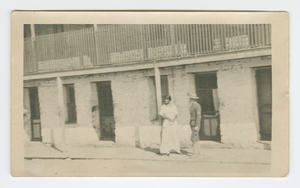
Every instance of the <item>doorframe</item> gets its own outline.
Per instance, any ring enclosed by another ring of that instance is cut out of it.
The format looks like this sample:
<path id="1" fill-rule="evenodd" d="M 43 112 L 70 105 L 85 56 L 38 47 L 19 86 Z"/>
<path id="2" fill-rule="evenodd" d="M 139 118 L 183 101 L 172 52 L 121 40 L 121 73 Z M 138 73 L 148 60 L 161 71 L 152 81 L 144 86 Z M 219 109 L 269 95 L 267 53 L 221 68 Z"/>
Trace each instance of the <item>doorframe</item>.
<path id="1" fill-rule="evenodd" d="M 27 87 L 29 91 L 28 90 L 29 98 L 30 113 L 31 131 L 31 139 L 29 140 L 34 141 L 42 141 L 42 133 L 41 128 L 42 130 L 41 121 L 40 106 L 40 102 L 38 92 L 38 86 L 30 86 L 32 87 Z M 39 112 L 39 119 L 34 119 L 37 120 L 38 120 L 38 122 L 34 122 L 34 120 L 32 114 L 31 101 L 32 103 L 31 96 L 31 92 L 33 88 L 36 88 L 37 98 L 38 104 L 37 104 Z M 39 124 L 39 132 L 40 136 L 39 138 L 35 138 L 34 135 L 34 124 Z"/>
<path id="2" fill-rule="evenodd" d="M 204 134 L 203 125 L 204 127 L 204 119 L 212 119 L 214 118 L 208 117 L 205 118 L 202 109 L 203 109 L 201 106 L 201 124 L 199 133 L 199 137 L 200 141 L 210 141 L 221 142 L 220 125 L 220 112 L 215 110 L 214 112 L 215 112 L 219 115 L 216 115 L 217 120 L 218 124 L 217 132 L 217 136 L 205 136 L 208 138 L 203 140 L 203 137 L 201 140 L 201 134 Z M 213 71 L 207 71 L 194 73 L 193 72 L 194 76 L 195 92 L 197 93 L 197 76 L 201 75 L 210 74 L 216 74 L 216 81 L 218 80 L 217 75 L 217 70 Z M 212 137 L 215 137 L 215 139 L 210 138 Z M 217 88 L 218 90 L 218 86 L 217 84 Z M 204 89 L 202 90 L 206 90 L 208 89 Z"/>
<path id="3" fill-rule="evenodd" d="M 100 136 L 99 140 L 102 141 L 110 141 L 115 142 L 116 138 L 115 131 L 116 127 L 115 129 L 115 123 L 114 108 L 113 103 L 112 86 L 112 81 L 110 80 L 103 80 L 94 82 L 92 82 L 96 84 L 97 92 L 98 108 L 99 119 L 100 131 Z M 111 131 L 112 130 L 111 134 L 111 138 L 109 139 L 103 139 L 102 136 L 102 132 L 101 127 L 102 129 L 101 120 L 101 113 L 100 104 L 99 93 L 100 83 L 104 83 L 102 82 L 108 82 L 110 87 L 111 95 L 112 101 L 111 99 L 112 107 L 112 114 L 114 121 L 114 130 L 113 127 L 110 127 Z"/>
<path id="4" fill-rule="evenodd" d="M 259 98 L 258 85 L 257 74 L 257 70 L 259 70 L 270 69 L 271 73 L 271 91 L 273 96 L 272 80 L 273 74 L 272 75 L 272 70 L 273 70 L 271 65 L 267 66 L 256 67 L 252 68 L 255 70 L 255 78 L 256 90 L 257 104 L 258 120 L 258 124 L 259 122 L 258 129 L 259 141 L 267 141 L 269 140 L 262 140 L 261 135 L 261 120 L 260 109 Z M 272 113 L 273 109 L 273 106 L 271 108 L 271 125 L 272 127 L 273 111 Z M 272 140 L 272 134 L 273 130 L 271 126 L 271 137 L 269 141 L 273 141 Z M 272 101 L 271 101 L 273 105 L 273 97 L 272 96 Z"/>

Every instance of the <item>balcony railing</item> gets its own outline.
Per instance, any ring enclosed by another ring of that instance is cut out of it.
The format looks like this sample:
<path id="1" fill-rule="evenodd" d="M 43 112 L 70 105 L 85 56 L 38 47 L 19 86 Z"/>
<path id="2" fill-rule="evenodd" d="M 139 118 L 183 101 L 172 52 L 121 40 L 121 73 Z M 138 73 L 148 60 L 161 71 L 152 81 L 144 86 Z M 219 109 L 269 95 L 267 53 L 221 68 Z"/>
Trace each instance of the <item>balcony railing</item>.
<path id="1" fill-rule="evenodd" d="M 81 30 L 37 36 L 33 39 L 29 38 L 24 39 L 24 75 L 46 72 L 81 69 L 118 65 L 142 63 L 146 61 L 200 56 L 206 54 L 220 53 L 250 49 L 271 46 L 271 24 L 238 24 L 223 25 L 199 24 L 169 25 L 150 24 L 146 25 L 98 25 L 97 29 L 91 28 Z"/>

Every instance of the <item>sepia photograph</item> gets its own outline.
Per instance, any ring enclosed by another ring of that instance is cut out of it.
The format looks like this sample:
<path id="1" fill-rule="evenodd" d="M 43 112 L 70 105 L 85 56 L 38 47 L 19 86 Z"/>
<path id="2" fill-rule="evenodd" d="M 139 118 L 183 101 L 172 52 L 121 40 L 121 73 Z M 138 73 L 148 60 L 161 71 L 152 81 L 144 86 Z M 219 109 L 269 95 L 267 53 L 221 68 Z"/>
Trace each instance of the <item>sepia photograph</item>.
<path id="1" fill-rule="evenodd" d="M 234 16 L 226 21 L 218 20 L 221 13 L 211 19 L 205 21 L 197 19 L 202 13 L 193 14 L 194 21 L 184 22 L 185 18 L 179 21 L 175 19 L 181 13 L 173 13 L 175 18 L 170 21 L 149 21 L 151 16 L 136 12 L 133 16 L 141 15 L 137 22 L 122 21 L 102 21 L 96 17 L 76 20 L 65 22 L 69 19 L 57 14 L 63 20 L 59 23 L 41 15 L 34 20 L 34 13 L 25 13 L 30 19 L 20 20 L 22 12 L 18 12 L 15 18 L 18 23 L 18 42 L 20 50 L 18 65 L 23 67 L 18 73 L 18 96 L 23 105 L 18 107 L 18 114 L 23 111 L 22 119 L 16 127 L 18 131 L 18 144 L 22 154 L 21 159 L 22 176 L 39 177 L 115 176 L 122 177 L 130 176 L 159 177 L 205 177 L 224 176 L 261 177 L 274 176 L 273 169 L 278 170 L 274 161 L 274 149 L 282 147 L 283 164 L 288 170 L 287 154 L 288 137 L 276 137 L 274 126 L 284 130 L 281 135 L 286 136 L 288 115 L 282 112 L 284 122 L 279 127 L 274 115 L 279 112 L 276 108 L 287 111 L 286 106 L 278 107 L 278 99 L 274 104 L 274 96 L 279 93 L 275 83 L 284 82 L 281 89 L 286 89 L 288 77 L 284 71 L 289 62 L 282 62 L 283 69 L 274 64 L 274 32 L 274 23 L 268 20 L 273 15 L 266 13 L 266 20 L 249 20 L 257 13 L 241 14 L 245 21 L 235 21 Z M 106 17 L 114 16 L 120 18 L 118 14 L 106 13 Z M 288 171 L 274 173 L 284 177 Z M 276 146 L 280 142 L 285 146 Z M 50 17 L 55 13 L 48 13 Z M 229 14 L 223 13 L 225 17 Z"/>

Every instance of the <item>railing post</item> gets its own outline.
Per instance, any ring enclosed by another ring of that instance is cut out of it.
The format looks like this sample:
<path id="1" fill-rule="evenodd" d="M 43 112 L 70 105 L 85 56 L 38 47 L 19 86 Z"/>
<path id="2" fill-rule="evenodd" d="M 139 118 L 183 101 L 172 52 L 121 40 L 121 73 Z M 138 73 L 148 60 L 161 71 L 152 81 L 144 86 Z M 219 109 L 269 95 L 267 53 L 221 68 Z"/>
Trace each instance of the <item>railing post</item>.
<path id="1" fill-rule="evenodd" d="M 34 24 L 30 24 L 31 36 L 31 40 L 32 46 L 31 44 L 33 57 L 32 60 L 34 61 L 32 62 L 33 68 L 33 72 L 38 72 L 38 64 L 37 57 L 35 49 L 35 35 Z"/>
<path id="2" fill-rule="evenodd" d="M 96 52 L 95 56 L 96 60 L 96 64 L 99 65 L 100 64 L 99 61 L 98 46 L 97 30 L 97 24 L 93 24 L 94 28 L 93 26 L 94 30 L 94 34 L 95 42 L 95 54 Z"/>
<path id="3" fill-rule="evenodd" d="M 65 126 L 64 109 L 63 92 L 63 86 L 62 82 L 61 77 L 57 77 L 57 86 L 58 96 L 59 108 L 60 124 L 62 137 L 63 147 L 63 153 L 66 154 L 66 141 L 65 130 Z"/>
<path id="4" fill-rule="evenodd" d="M 159 114 L 160 110 L 160 109 L 162 105 L 161 90 L 161 86 L 160 71 L 156 63 L 157 62 L 154 62 L 155 76 L 156 93 L 157 99 L 157 110 Z M 162 121 L 160 116 L 158 114 L 159 120 L 159 124 L 162 125 Z"/>
<path id="5" fill-rule="evenodd" d="M 170 28 L 171 40 L 172 52 L 172 56 L 175 56 L 175 34 L 174 25 L 172 24 L 171 23 Z"/>

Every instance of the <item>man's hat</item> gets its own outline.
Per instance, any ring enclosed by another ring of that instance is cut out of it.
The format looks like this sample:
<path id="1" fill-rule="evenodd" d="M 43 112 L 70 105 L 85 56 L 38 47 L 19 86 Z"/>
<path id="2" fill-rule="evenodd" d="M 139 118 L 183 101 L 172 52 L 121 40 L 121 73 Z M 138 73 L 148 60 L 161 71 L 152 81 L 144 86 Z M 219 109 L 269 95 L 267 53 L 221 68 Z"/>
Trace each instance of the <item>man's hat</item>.
<path id="1" fill-rule="evenodd" d="M 199 96 L 198 98 L 196 94 L 189 94 L 189 98 L 192 99 L 199 99 Z"/>

